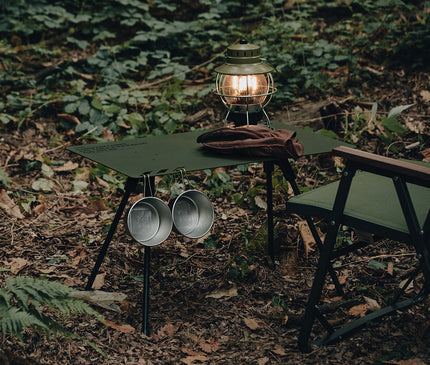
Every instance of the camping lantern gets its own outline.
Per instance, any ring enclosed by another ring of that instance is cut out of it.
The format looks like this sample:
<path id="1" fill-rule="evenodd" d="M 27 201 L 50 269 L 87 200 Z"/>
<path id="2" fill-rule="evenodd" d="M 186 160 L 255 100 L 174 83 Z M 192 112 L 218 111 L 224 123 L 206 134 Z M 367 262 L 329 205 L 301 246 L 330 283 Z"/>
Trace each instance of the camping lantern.
<path id="1" fill-rule="evenodd" d="M 249 43 L 245 40 L 241 40 L 238 44 L 234 44 L 228 47 L 227 52 L 226 63 L 214 69 L 217 73 L 215 94 L 220 96 L 222 101 L 227 109 L 226 115 L 224 119 L 228 122 L 233 122 L 235 126 L 254 124 L 258 124 L 261 120 L 265 119 L 267 127 L 270 127 L 270 121 L 264 108 L 269 102 L 272 96 L 276 91 L 273 85 L 273 78 L 271 74 L 274 68 L 266 63 L 264 63 L 260 57 L 260 47 Z"/>

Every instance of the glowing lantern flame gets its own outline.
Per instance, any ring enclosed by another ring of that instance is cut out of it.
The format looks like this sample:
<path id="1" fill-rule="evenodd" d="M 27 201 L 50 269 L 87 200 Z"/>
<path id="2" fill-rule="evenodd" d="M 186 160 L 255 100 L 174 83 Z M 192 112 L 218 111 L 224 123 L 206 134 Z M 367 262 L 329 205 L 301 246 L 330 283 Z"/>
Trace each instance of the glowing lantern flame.
<path id="1" fill-rule="evenodd" d="M 226 75 L 223 81 L 222 89 L 226 97 L 226 102 L 230 104 L 262 104 L 264 101 L 268 92 L 268 84 L 265 75 L 246 75 L 242 76 L 234 75 Z M 241 96 L 239 97 L 233 97 L 235 96 Z"/>

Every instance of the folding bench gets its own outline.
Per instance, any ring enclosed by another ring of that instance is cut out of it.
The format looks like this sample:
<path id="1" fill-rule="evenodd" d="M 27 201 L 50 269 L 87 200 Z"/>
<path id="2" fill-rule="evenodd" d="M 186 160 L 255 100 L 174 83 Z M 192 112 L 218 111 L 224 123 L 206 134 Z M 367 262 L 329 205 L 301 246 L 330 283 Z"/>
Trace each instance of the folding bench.
<path id="1" fill-rule="evenodd" d="M 426 163 L 417 164 L 380 156 L 342 146 L 332 150 L 337 155 L 347 159 L 340 181 L 335 182 L 303 194 L 292 197 L 287 203 L 287 212 L 304 215 L 309 221 L 310 217 L 323 217 L 327 222 L 326 236 L 323 243 L 319 237 L 315 237 L 320 246 L 320 255 L 313 283 L 303 319 L 298 341 L 300 350 L 309 351 L 309 341 L 314 323 L 317 318 L 328 334 L 314 343 L 319 346 L 337 341 L 359 327 L 371 321 L 421 301 L 428 295 L 430 288 L 430 164 Z M 391 302 L 387 306 L 336 329 L 329 322 L 318 308 L 327 273 L 333 278 L 337 277 L 332 266 L 333 261 L 346 253 L 350 253 L 363 246 L 362 242 L 338 249 L 335 246 L 338 231 L 343 225 L 412 245 L 415 249 L 419 264 Z M 419 294 L 411 298 L 403 299 L 406 289 L 415 277 L 422 272 L 424 283 Z M 317 231 L 312 230 L 315 236 Z"/>

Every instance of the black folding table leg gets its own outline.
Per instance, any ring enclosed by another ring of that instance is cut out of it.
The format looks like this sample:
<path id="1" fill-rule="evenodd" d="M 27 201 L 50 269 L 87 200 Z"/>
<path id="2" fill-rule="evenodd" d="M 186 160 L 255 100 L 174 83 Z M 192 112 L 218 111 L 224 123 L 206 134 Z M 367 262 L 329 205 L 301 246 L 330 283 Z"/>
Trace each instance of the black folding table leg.
<path id="1" fill-rule="evenodd" d="M 149 246 L 145 246 L 144 259 L 144 280 L 143 303 L 143 322 L 142 331 L 145 335 L 149 335 L 149 327 L 148 323 L 149 323 L 148 317 L 149 311 L 149 296 L 150 264 L 150 259 L 151 249 Z"/>
<path id="2" fill-rule="evenodd" d="M 139 179 L 128 178 L 126 182 L 124 195 L 119 206 L 109 230 L 94 267 L 90 276 L 88 282 L 86 286 L 86 290 L 91 290 L 93 284 L 97 274 L 107 252 L 110 243 L 113 237 L 120 219 L 122 215 L 131 193 L 135 188 Z"/>
<path id="3" fill-rule="evenodd" d="M 275 254 L 278 254 L 278 249 L 274 247 L 274 238 L 273 205 L 273 197 L 272 182 L 273 162 L 264 162 L 264 170 L 266 174 L 266 179 L 267 201 L 267 214 L 268 236 L 268 248 L 269 256 L 274 264 Z"/>

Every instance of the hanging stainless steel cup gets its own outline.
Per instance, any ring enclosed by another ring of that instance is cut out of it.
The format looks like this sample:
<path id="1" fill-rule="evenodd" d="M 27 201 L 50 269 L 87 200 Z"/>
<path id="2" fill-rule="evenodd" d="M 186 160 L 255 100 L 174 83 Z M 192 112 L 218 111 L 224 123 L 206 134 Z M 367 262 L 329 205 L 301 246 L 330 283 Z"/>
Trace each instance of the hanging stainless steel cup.
<path id="1" fill-rule="evenodd" d="M 169 207 L 161 200 L 154 197 L 145 197 L 136 202 L 129 210 L 127 216 L 127 225 L 130 235 L 139 243 L 146 246 L 155 246 L 165 241 L 170 234 L 173 226 L 172 216 Z"/>
<path id="2" fill-rule="evenodd" d="M 204 236 L 212 227 L 214 219 L 214 211 L 213 206 L 209 198 L 203 193 L 197 190 L 187 190 L 179 195 L 173 202 L 171 205 L 172 217 L 175 230 L 187 237 L 192 238 L 198 238 Z M 186 178 L 186 174 L 185 170 L 180 170 L 184 186 L 185 186 L 185 179 L 189 182 Z"/>
<path id="3" fill-rule="evenodd" d="M 173 226 L 173 222 L 170 208 L 161 199 L 151 196 L 140 199 L 135 203 L 134 203 L 127 213 L 126 220 L 126 225 L 131 236 L 138 242 L 146 246 L 155 246 L 165 241 L 170 234 Z M 146 187 L 147 178 L 145 175 L 144 183 Z"/>

